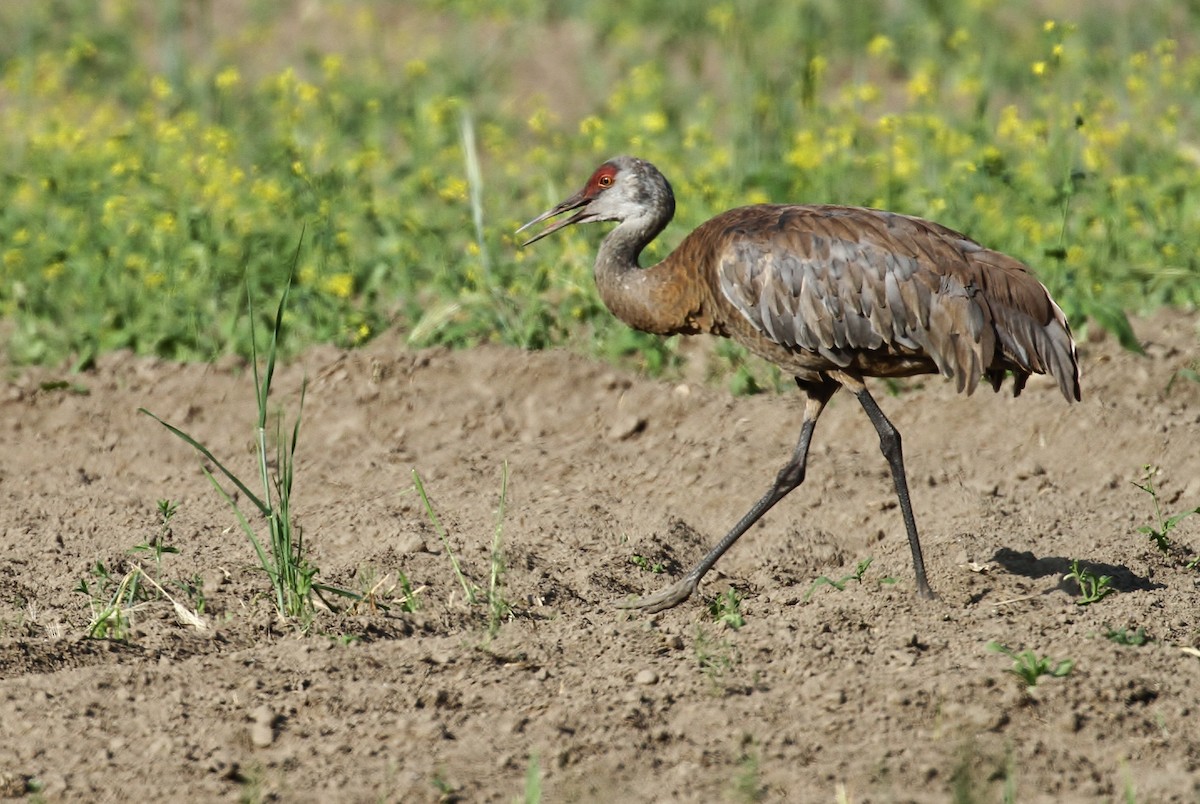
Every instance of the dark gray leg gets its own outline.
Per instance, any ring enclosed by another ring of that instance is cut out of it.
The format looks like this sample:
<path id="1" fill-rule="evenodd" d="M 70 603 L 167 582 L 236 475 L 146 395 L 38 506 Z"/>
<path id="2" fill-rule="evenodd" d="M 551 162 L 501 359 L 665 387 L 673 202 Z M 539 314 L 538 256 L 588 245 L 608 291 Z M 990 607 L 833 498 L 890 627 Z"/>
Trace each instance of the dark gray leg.
<path id="1" fill-rule="evenodd" d="M 880 448 L 890 467 L 912 553 L 918 593 L 925 598 L 934 598 L 935 596 L 928 584 L 914 516 L 912 510 L 903 461 L 900 434 L 887 418 L 864 386 L 853 391 L 878 433 L 880 440 Z"/>
<path id="2" fill-rule="evenodd" d="M 700 580 L 738 539 L 773 506 L 802 483 L 805 476 L 807 455 L 816 422 L 825 405 L 840 386 L 832 382 L 817 386 L 801 385 L 807 395 L 805 415 L 799 440 L 790 460 L 779 472 L 771 488 L 703 558 L 677 583 L 653 595 L 616 604 L 621 608 L 640 609 L 652 613 L 671 608 L 687 600 L 695 590 Z"/>

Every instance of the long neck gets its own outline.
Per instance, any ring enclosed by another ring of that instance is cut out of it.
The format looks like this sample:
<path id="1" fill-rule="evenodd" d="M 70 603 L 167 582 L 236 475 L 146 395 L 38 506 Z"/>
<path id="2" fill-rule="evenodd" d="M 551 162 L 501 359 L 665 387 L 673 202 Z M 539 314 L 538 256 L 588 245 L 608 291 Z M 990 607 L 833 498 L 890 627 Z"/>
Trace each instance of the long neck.
<path id="1" fill-rule="evenodd" d="M 676 252 L 657 264 L 644 269 L 640 268 L 638 260 L 642 250 L 667 226 L 673 212 L 673 206 L 656 216 L 644 216 L 623 221 L 602 242 L 594 266 L 594 276 L 602 300 L 612 313 L 633 328 L 653 333 L 668 334 L 689 330 L 688 318 L 695 305 L 692 301 L 695 289 Z"/>

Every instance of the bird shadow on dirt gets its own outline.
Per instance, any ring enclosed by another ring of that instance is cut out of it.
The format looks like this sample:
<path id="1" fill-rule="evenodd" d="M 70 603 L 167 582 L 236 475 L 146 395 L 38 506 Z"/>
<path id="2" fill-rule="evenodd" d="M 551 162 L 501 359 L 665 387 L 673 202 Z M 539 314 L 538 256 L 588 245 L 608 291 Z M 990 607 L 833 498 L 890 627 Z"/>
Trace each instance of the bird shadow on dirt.
<path id="1" fill-rule="evenodd" d="M 1039 558 L 1029 551 L 1019 551 L 1000 547 L 992 558 L 994 562 L 1013 574 L 1035 579 L 1055 575 L 1065 589 L 1071 585 L 1064 577 L 1071 571 L 1072 564 L 1076 559 L 1053 556 Z M 1099 576 L 1106 575 L 1111 577 L 1110 587 L 1119 592 L 1146 591 L 1166 588 L 1164 584 L 1155 582 L 1146 577 L 1138 575 L 1125 566 L 1080 560 L 1081 566 Z"/>

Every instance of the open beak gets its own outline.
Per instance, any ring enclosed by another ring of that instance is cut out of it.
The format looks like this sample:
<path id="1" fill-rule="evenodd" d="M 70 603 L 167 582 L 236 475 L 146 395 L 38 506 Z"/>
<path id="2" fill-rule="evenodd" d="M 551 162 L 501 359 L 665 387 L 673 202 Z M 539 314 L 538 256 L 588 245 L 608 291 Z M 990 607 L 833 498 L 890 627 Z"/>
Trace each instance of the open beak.
<path id="1" fill-rule="evenodd" d="M 534 225 L 571 210 L 586 206 L 592 200 L 582 190 L 574 195 L 520 227 L 516 232 L 519 233 Z M 528 240 L 521 244 L 522 248 L 527 246 L 566 226 L 587 221 L 592 219 L 592 214 L 585 208 L 574 215 L 559 221 L 549 226 Z"/>

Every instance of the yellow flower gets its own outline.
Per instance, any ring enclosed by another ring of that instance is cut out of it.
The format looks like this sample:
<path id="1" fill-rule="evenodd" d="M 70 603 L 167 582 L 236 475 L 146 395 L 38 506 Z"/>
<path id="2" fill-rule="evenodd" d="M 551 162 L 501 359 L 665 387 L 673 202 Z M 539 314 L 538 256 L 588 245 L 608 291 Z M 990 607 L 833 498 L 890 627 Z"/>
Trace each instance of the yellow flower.
<path id="1" fill-rule="evenodd" d="M 428 66 L 425 61 L 418 59 L 414 59 L 405 63 L 404 68 L 405 76 L 410 79 L 422 77 L 428 73 Z"/>
<path id="2" fill-rule="evenodd" d="M 706 21 L 721 34 L 727 34 L 732 26 L 735 16 L 734 9 L 732 3 L 725 3 L 710 8 L 706 14 Z"/>
<path id="3" fill-rule="evenodd" d="M 447 179 L 437 191 L 442 200 L 447 201 L 463 201 L 467 200 L 468 184 L 463 178 L 455 178 Z"/>
<path id="4" fill-rule="evenodd" d="M 169 82 L 162 75 L 155 75 L 151 81 L 151 90 L 156 99 L 162 101 L 167 99 L 171 96 L 173 91 Z"/>
<path id="5" fill-rule="evenodd" d="M 927 69 L 921 67 L 913 76 L 907 84 L 907 93 L 912 100 L 920 100 L 929 96 L 932 92 L 933 88 L 933 84 L 931 76 Z"/>
<path id="6" fill-rule="evenodd" d="M 1037 61 L 1032 64 L 1031 69 L 1032 73 L 1037 76 L 1041 76 L 1045 74 L 1046 68 L 1046 63 L 1043 61 Z"/>
<path id="7" fill-rule="evenodd" d="M 241 77 L 237 67 L 230 66 L 218 73 L 215 78 L 215 84 L 218 89 L 225 90 L 235 86 L 240 82 Z"/>
<path id="8" fill-rule="evenodd" d="M 814 55 L 809 62 L 809 70 L 811 75 L 816 78 L 821 77 L 826 72 L 828 65 L 828 59 L 821 55 Z"/>
<path id="9" fill-rule="evenodd" d="M 643 115 L 641 121 L 641 125 L 648 133 L 655 134 L 663 132 L 668 126 L 668 120 L 666 116 L 662 111 L 648 113 Z"/>
<path id="10" fill-rule="evenodd" d="M 333 81 L 341 73 L 343 65 L 343 59 L 340 55 L 334 54 L 328 54 L 322 60 L 322 70 L 327 81 Z"/>
<path id="11" fill-rule="evenodd" d="M 820 166 L 822 159 L 821 146 L 814 132 L 810 130 L 801 130 L 795 134 L 792 148 L 785 157 L 787 163 L 801 170 L 813 170 Z"/>
<path id="12" fill-rule="evenodd" d="M 880 99 L 881 95 L 880 89 L 873 83 L 869 82 L 865 82 L 855 86 L 854 92 L 857 100 L 861 103 L 868 104 L 874 103 Z"/>
<path id="13" fill-rule="evenodd" d="M 535 111 L 530 117 L 527 122 L 528 127 L 533 133 L 540 134 L 545 133 L 549 126 L 557 122 L 556 116 L 547 109 L 543 107 Z"/>
<path id="14" fill-rule="evenodd" d="M 353 292 L 353 276 L 348 273 L 339 273 L 326 277 L 321 284 L 321 290 L 330 295 L 340 299 L 345 299 L 350 297 Z"/>
<path id="15" fill-rule="evenodd" d="M 886 36 L 879 34 L 874 37 L 867 45 L 867 51 L 869 55 L 876 58 L 880 58 L 891 54 L 894 50 L 894 46 L 891 40 Z"/>
<path id="16" fill-rule="evenodd" d="M 161 212 L 155 217 L 153 226 L 155 230 L 166 233 L 170 233 L 174 231 L 176 226 L 176 219 L 175 215 L 169 212 Z"/>
<path id="17" fill-rule="evenodd" d="M 318 88 L 314 85 L 307 82 L 299 82 L 297 86 L 297 96 L 302 103 L 311 104 L 316 100 L 319 94 Z"/>

